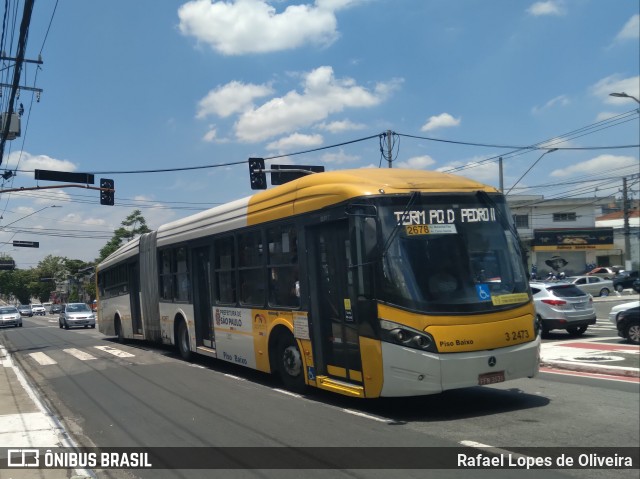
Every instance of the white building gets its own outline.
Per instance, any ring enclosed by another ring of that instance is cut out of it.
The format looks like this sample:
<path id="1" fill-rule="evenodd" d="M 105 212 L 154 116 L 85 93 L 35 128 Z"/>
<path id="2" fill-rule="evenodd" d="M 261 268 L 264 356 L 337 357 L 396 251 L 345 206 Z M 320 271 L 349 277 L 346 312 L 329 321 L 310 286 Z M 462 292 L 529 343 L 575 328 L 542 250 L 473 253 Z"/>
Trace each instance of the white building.
<path id="1" fill-rule="evenodd" d="M 614 231 L 612 227 L 596 227 L 596 216 L 602 211 L 602 207 L 610 203 L 611 198 L 583 198 L 551 199 L 545 200 L 543 196 L 509 195 L 507 200 L 526 253 L 528 267 L 536 272 L 538 277 L 546 277 L 549 272 L 559 273 L 564 272 L 567 276 L 580 274 L 597 265 L 602 266 L 623 264 L 624 251 L 614 240 Z"/>

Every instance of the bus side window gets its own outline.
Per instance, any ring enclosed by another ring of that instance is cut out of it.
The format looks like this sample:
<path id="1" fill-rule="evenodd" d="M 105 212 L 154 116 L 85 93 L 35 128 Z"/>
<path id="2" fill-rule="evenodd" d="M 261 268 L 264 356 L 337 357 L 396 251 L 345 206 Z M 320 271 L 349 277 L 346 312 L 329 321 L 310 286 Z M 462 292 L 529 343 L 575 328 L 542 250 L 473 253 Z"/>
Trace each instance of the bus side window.
<path id="1" fill-rule="evenodd" d="M 227 237 L 216 240 L 214 244 L 216 287 L 216 302 L 224 304 L 236 304 L 235 271 L 234 237 Z"/>
<path id="2" fill-rule="evenodd" d="M 267 230 L 269 290 L 269 304 L 273 306 L 292 307 L 300 307 L 300 290 L 298 268 L 298 258 L 297 237 L 295 228 L 290 225 L 273 227 Z"/>

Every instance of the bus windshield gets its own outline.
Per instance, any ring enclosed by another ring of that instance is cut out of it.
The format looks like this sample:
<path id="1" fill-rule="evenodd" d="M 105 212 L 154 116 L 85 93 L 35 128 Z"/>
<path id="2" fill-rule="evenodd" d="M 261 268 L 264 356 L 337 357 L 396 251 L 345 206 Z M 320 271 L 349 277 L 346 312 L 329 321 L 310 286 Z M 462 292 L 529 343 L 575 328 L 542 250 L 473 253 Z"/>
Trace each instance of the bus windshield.
<path id="1" fill-rule="evenodd" d="M 413 310 L 429 313 L 452 314 L 491 312 L 527 302 L 530 298 L 519 243 L 514 229 L 509 223 L 511 215 L 502 195 L 477 194 L 431 195 L 426 194 L 382 199 L 378 210 L 381 222 L 383 251 L 382 266 L 383 277 L 379 295 L 380 300 Z"/>

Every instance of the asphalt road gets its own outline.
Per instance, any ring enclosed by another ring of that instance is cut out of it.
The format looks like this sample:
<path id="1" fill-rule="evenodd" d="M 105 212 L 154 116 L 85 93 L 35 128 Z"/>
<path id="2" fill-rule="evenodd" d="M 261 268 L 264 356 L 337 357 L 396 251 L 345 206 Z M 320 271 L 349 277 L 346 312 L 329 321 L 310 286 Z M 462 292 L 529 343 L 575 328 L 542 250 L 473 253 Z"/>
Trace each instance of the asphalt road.
<path id="1" fill-rule="evenodd" d="M 302 396 L 288 394 L 273 377 L 204 357 L 192 363 L 184 362 L 170 349 L 144 343 L 118 344 L 94 330 L 60 330 L 54 317 L 26 319 L 24 328 L 1 331 L 6 347 L 44 399 L 80 446 L 158 447 L 335 447 L 336 459 L 343 448 L 362 448 L 453 447 L 474 444 L 478 453 L 488 446 L 511 450 L 547 447 L 554 451 L 570 448 L 611 447 L 611 453 L 622 447 L 639 447 L 639 401 L 638 383 L 617 383 L 595 379 L 541 374 L 538 378 L 448 392 L 440 395 L 416 398 L 390 398 L 372 401 L 357 400 L 313 390 Z M 637 471 L 606 469 L 544 470 L 544 477 L 637 478 Z M 211 471 L 101 471 L 97 477 L 212 477 Z M 305 470 L 304 476 L 389 477 L 389 470 L 343 470 Z M 488 469 L 484 470 L 438 470 L 437 477 L 513 477 L 514 471 Z M 300 477 L 300 471 L 242 469 L 225 472 L 224 477 Z M 393 460 L 393 449 L 384 449 L 369 458 L 378 461 Z M 393 474 L 402 477 L 425 477 L 425 470 L 402 470 Z M 541 477 L 540 470 L 517 470 L 518 477 Z M 40 363 L 46 356 L 51 362 Z"/>

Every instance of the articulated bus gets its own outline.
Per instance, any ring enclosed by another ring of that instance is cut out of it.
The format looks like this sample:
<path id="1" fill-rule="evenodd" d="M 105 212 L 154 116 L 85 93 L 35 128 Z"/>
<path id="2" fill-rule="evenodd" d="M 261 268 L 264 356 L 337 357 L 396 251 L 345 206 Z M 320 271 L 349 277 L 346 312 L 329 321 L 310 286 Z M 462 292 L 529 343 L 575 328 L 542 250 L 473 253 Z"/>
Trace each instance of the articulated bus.
<path id="1" fill-rule="evenodd" d="M 242 199 L 164 225 L 122 246 L 97 266 L 99 331 L 123 340 L 138 339 L 174 345 L 185 360 L 197 353 L 280 376 L 285 386 L 296 392 L 311 386 L 353 397 L 413 396 L 534 376 L 538 373 L 540 340 L 519 241 L 504 197 L 495 189 L 471 180 L 443 173 L 396 169 L 360 169 L 312 174 Z"/>

